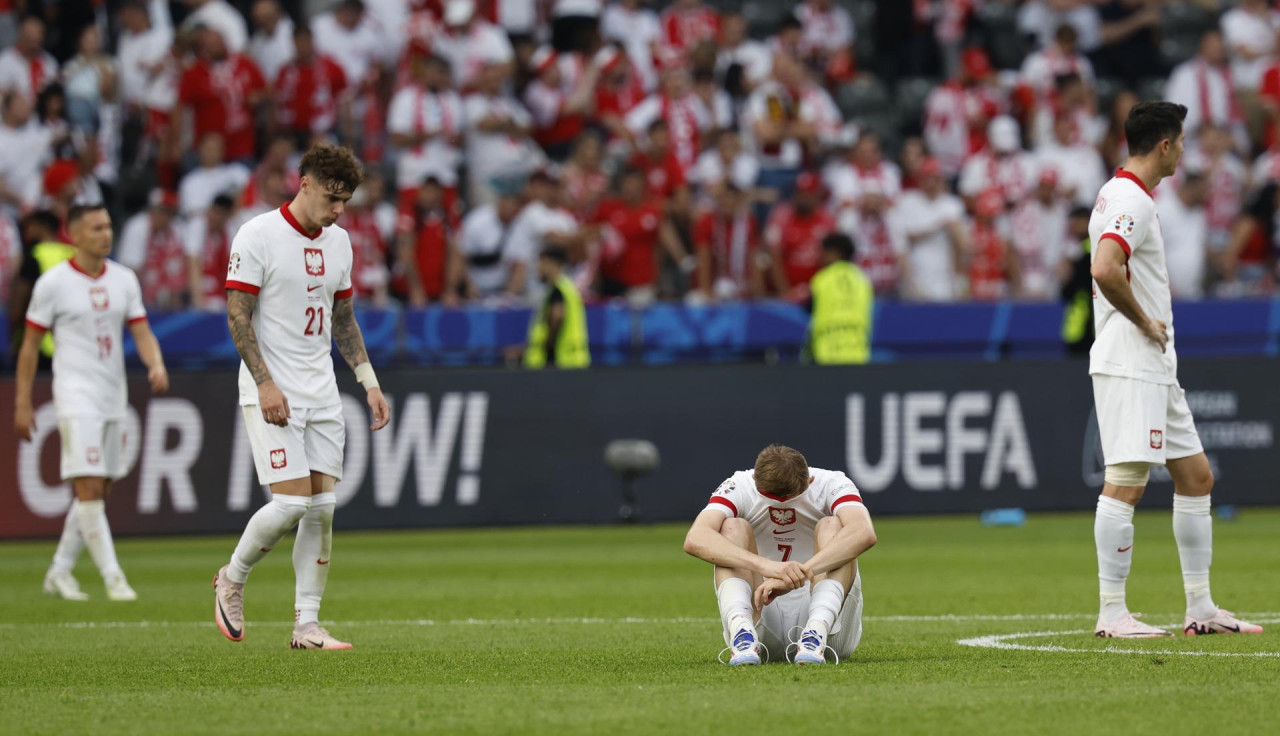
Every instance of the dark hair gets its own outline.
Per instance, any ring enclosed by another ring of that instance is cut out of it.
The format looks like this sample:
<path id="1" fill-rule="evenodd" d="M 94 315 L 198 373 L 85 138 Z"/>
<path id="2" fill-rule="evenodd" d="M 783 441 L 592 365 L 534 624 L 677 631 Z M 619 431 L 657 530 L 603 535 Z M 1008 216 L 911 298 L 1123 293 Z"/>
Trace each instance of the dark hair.
<path id="1" fill-rule="evenodd" d="M 22 226 L 35 225 L 41 226 L 50 232 L 56 234 L 60 228 L 60 222 L 56 214 L 47 210 L 38 210 L 28 214 L 22 218 Z"/>
<path id="2" fill-rule="evenodd" d="M 1145 155 L 1153 151 L 1162 140 L 1176 140 L 1182 130 L 1187 108 L 1180 104 L 1162 101 L 1155 102 L 1142 102 L 1134 106 L 1129 113 L 1125 122 L 1125 136 L 1128 144 L 1130 155 L 1137 156 Z"/>
<path id="3" fill-rule="evenodd" d="M 803 24 L 794 13 L 789 13 L 780 21 L 777 31 L 780 34 L 789 30 L 803 30 Z"/>
<path id="4" fill-rule="evenodd" d="M 1069 216 L 1070 219 L 1083 218 L 1087 219 L 1091 217 L 1092 213 L 1092 208 L 1084 206 L 1078 206 L 1071 209 Z"/>
<path id="5" fill-rule="evenodd" d="M 822 249 L 825 251 L 833 251 L 839 256 L 840 260 L 848 261 L 852 259 L 855 253 L 855 246 L 852 240 L 848 235 L 841 233 L 833 233 L 826 236 L 822 241 Z"/>
<path id="6" fill-rule="evenodd" d="M 1074 84 L 1083 83 L 1083 78 L 1078 72 L 1069 72 L 1067 73 L 1055 76 L 1054 85 L 1056 90 L 1061 91 Z"/>
<path id="7" fill-rule="evenodd" d="M 543 249 L 540 254 L 540 257 L 554 262 L 562 266 L 566 265 L 569 261 L 569 256 L 567 250 L 562 247 L 556 246 L 550 246 Z"/>
<path id="8" fill-rule="evenodd" d="M 648 127 L 646 132 L 651 134 L 659 130 L 666 131 L 670 130 L 668 124 L 664 118 L 658 116 Z"/>
<path id="9" fill-rule="evenodd" d="M 1056 41 L 1075 44 L 1078 40 L 1078 34 L 1073 25 L 1063 23 L 1055 31 L 1054 37 Z"/>
<path id="10" fill-rule="evenodd" d="M 235 206 L 234 200 L 230 195 L 223 193 L 216 196 L 212 201 L 210 206 L 229 210 L 233 210 Z"/>
<path id="11" fill-rule="evenodd" d="M 326 188 L 352 194 L 364 178 L 364 168 L 350 149 L 331 144 L 318 144 L 309 149 L 302 157 L 299 168 L 301 176 L 310 176 Z"/>
<path id="12" fill-rule="evenodd" d="M 72 206 L 69 210 L 66 220 L 68 228 L 89 212 L 106 211 L 105 204 L 100 202 L 92 204 L 77 204 Z"/>

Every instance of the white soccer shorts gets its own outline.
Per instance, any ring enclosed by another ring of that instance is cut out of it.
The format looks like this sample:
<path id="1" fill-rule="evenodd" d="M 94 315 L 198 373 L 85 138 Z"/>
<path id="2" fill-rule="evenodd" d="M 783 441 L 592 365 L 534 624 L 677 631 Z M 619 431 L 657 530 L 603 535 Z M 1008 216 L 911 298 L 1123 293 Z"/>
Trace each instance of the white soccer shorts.
<path id="1" fill-rule="evenodd" d="M 1164 385 L 1130 378 L 1096 374 L 1092 378 L 1099 429 L 1104 460 L 1107 465 L 1140 461 L 1163 466 L 1167 461 L 1200 454 L 1203 450 L 1183 389 L 1178 384 Z"/>
<path id="2" fill-rule="evenodd" d="M 758 634 L 761 642 L 768 648 L 770 661 L 785 661 L 786 648 L 791 642 L 790 636 L 799 637 L 800 629 L 808 622 L 810 601 L 810 585 L 806 582 L 804 586 L 788 593 L 776 599 L 762 610 L 760 620 L 756 622 Z M 842 660 L 851 655 L 859 645 L 862 633 L 863 598 L 859 573 L 846 597 L 826 642 Z M 726 646 L 731 645 L 731 632 L 724 630 L 723 634 Z"/>
<path id="3" fill-rule="evenodd" d="M 260 407 L 256 405 L 242 406 L 246 429 L 252 450 L 259 483 L 266 485 L 307 477 L 315 470 L 341 480 L 345 437 L 345 428 L 341 404 L 322 408 L 292 408 L 288 426 L 282 427 L 268 423 L 263 419 Z"/>
<path id="4" fill-rule="evenodd" d="M 61 478 L 65 481 L 81 477 L 100 477 L 118 481 L 126 475 L 124 451 L 123 419 L 108 420 L 95 417 L 69 417 L 58 420 L 61 443 Z"/>

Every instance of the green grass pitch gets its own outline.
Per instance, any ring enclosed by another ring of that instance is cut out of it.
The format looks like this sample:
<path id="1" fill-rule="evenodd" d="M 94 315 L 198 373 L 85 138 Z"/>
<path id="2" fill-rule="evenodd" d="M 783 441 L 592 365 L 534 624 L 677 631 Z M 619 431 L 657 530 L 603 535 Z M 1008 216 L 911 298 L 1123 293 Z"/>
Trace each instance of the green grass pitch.
<path id="1" fill-rule="evenodd" d="M 119 556 L 141 598 L 138 603 L 109 603 L 86 555 L 76 573 L 94 601 L 72 604 L 42 597 L 39 588 L 53 543 L 0 544 L 0 732 L 8 734 L 229 734 L 450 733 L 646 734 L 727 733 L 1274 733 L 1280 701 L 1280 510 L 1245 510 L 1235 523 L 1217 522 L 1213 590 L 1219 604 L 1271 623 L 1265 634 L 1112 643 L 1091 637 L 1096 587 L 1091 514 L 1032 515 L 1026 527 L 983 529 L 973 517 L 879 519 L 880 545 L 863 558 L 866 628 L 861 649 L 840 666 L 729 668 L 715 661 L 721 644 L 708 566 L 681 553 L 683 525 L 337 534 L 323 618 L 335 634 L 356 644 L 349 653 L 288 650 L 294 591 L 288 542 L 255 569 L 246 591 L 247 637 L 241 644 L 225 641 L 212 622 L 211 577 L 233 548 L 232 537 L 119 540 Z M 1129 603 L 1156 624 L 1180 624 L 1184 601 L 1168 512 L 1139 512 Z M 981 648 L 957 640 L 1030 633 L 1035 635 L 981 641 L 1070 651 Z"/>

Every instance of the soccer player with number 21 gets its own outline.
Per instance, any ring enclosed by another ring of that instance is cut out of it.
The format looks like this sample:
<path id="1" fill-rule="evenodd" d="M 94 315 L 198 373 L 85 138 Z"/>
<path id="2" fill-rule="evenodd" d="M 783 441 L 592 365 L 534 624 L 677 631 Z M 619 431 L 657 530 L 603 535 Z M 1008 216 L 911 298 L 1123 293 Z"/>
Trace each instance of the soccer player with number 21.
<path id="1" fill-rule="evenodd" d="M 298 529 L 292 555 L 296 578 L 295 628 L 289 645 L 296 649 L 350 649 L 351 645 L 333 638 L 317 621 L 329 568 L 336 483 L 342 476 L 345 425 L 330 352 L 332 339 L 366 391 L 375 431 L 387 425 L 390 412 L 371 365 L 352 307 L 352 247 L 348 234 L 335 224 L 362 178 L 362 165 L 347 148 L 317 144 L 301 158 L 299 195 L 279 209 L 257 216 L 241 227 L 232 244 L 226 279 L 228 328 L 241 358 L 239 397 L 260 483 L 270 486 L 273 499 L 252 516 L 230 559 L 214 576 L 216 625 L 229 640 L 240 641 L 244 636 L 243 588 L 251 569 L 296 525 Z"/>

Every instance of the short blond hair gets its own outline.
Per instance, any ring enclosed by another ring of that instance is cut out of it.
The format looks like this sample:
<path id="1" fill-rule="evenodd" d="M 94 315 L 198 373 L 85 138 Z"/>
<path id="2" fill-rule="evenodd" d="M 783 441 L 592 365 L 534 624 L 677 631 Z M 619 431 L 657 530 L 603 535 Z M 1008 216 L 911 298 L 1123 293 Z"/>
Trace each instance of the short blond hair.
<path id="1" fill-rule="evenodd" d="M 754 476 L 757 488 L 764 493 L 784 498 L 791 498 L 804 492 L 809 485 L 810 471 L 805 457 L 798 451 L 789 447 L 773 444 L 763 449 L 757 457 L 754 469 Z"/>

